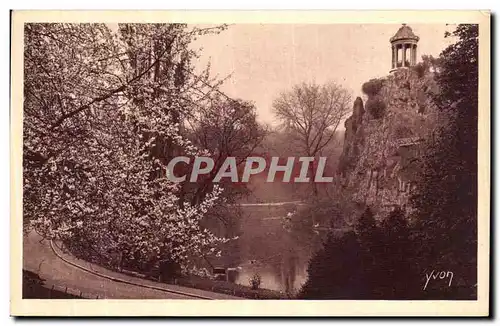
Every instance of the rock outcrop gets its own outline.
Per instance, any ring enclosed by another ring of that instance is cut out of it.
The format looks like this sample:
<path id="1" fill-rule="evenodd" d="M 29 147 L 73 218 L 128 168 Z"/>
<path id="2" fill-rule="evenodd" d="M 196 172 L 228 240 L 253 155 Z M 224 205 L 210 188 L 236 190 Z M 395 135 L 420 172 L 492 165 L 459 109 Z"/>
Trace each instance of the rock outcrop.
<path id="1" fill-rule="evenodd" d="M 421 168 L 422 146 L 424 140 L 429 137 L 437 121 L 435 109 L 430 98 L 429 94 L 436 91 L 436 85 L 432 77 L 432 73 L 403 68 L 382 79 L 371 80 L 363 85 L 363 90 L 368 97 L 364 107 L 363 100 L 359 97 L 354 101 L 353 114 L 345 122 L 345 137 L 343 151 L 339 164 L 339 173 L 343 190 L 351 200 L 362 206 L 369 205 L 378 213 L 387 212 L 398 206 L 409 209 L 408 202 Z"/>

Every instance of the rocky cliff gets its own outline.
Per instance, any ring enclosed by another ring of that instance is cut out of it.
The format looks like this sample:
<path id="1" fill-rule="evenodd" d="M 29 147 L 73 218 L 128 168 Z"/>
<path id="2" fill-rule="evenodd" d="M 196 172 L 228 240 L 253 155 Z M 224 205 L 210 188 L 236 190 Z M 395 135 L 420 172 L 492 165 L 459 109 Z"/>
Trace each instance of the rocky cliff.
<path id="1" fill-rule="evenodd" d="M 343 151 L 340 160 L 338 170 L 343 193 L 360 206 L 369 205 L 377 212 L 387 212 L 393 209 L 396 205 L 409 209 L 408 200 L 419 174 L 424 140 L 429 137 L 437 122 L 436 111 L 429 96 L 437 87 L 430 72 L 415 68 L 401 68 L 384 78 L 371 80 L 364 84 L 362 89 L 365 94 L 365 104 L 360 96 L 355 100 L 352 114 L 345 122 L 345 135 Z"/>

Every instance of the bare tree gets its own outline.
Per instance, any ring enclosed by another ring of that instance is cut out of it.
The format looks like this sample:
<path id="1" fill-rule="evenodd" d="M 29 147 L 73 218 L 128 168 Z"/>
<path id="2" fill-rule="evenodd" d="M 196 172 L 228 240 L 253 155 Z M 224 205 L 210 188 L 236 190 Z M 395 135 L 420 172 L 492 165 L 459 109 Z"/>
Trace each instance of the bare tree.
<path id="1" fill-rule="evenodd" d="M 189 129 L 191 133 L 190 137 L 195 145 L 200 148 L 209 150 L 214 161 L 214 167 L 211 172 L 196 183 L 184 182 L 182 188 L 185 193 L 185 199 L 191 198 L 191 204 L 195 204 L 204 198 L 207 192 L 211 191 L 216 174 L 228 157 L 235 157 L 238 168 L 245 162 L 246 158 L 252 155 L 256 149 L 260 145 L 266 134 L 266 128 L 257 122 L 256 108 L 253 104 L 242 100 L 236 100 L 219 97 L 212 99 L 211 103 L 204 107 L 200 107 L 197 113 L 188 119 Z M 225 180 L 220 180 L 224 187 L 226 200 L 233 201 L 240 195 L 246 192 L 246 186 L 242 184 L 233 184 Z"/>
<path id="2" fill-rule="evenodd" d="M 350 110 L 351 95 L 345 88 L 335 83 L 331 82 L 323 85 L 302 83 L 293 87 L 291 91 L 281 93 L 275 100 L 273 104 L 273 109 L 274 113 L 281 121 L 283 127 L 293 136 L 302 152 L 309 157 L 314 157 L 318 154 L 333 140 L 338 127 L 346 117 Z M 316 196 L 319 191 L 311 178 L 314 195 Z M 312 171 L 314 166 L 310 165 Z"/>

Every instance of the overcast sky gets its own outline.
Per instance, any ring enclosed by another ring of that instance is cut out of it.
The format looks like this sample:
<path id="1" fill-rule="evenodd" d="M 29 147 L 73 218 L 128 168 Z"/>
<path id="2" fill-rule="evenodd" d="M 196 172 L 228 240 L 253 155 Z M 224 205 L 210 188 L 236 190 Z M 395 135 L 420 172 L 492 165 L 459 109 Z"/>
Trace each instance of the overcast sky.
<path id="1" fill-rule="evenodd" d="M 280 91 L 290 89 L 294 84 L 313 81 L 321 83 L 331 80 L 338 82 L 351 91 L 354 99 L 361 95 L 361 85 L 369 79 L 388 75 L 391 67 L 391 50 L 389 38 L 394 35 L 401 25 L 383 24 L 372 24 L 356 25 L 346 24 L 318 25 L 314 24 L 302 25 L 269 24 L 261 25 L 240 24 L 231 26 L 219 35 L 206 35 L 197 40 L 194 46 L 203 48 L 202 55 L 197 65 L 201 70 L 210 60 L 212 74 L 218 74 L 220 78 L 232 74 L 231 78 L 222 86 L 222 90 L 231 97 L 254 101 L 261 122 L 275 123 L 271 110 L 273 100 Z M 419 61 L 423 53 L 437 56 L 452 40 L 443 38 L 445 31 L 453 31 L 455 26 L 427 24 L 408 24 L 420 38 L 417 49 Z"/>

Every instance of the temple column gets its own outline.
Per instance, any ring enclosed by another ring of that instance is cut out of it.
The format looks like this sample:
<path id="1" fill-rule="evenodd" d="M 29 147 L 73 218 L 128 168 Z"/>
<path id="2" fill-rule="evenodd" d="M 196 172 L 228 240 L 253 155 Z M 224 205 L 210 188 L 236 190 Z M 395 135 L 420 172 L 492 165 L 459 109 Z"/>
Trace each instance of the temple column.
<path id="1" fill-rule="evenodd" d="M 402 46 L 402 67 L 405 67 L 406 65 L 406 44 L 403 43 Z"/>
<path id="2" fill-rule="evenodd" d="M 411 51 L 410 44 L 406 44 L 406 51 L 405 51 L 407 56 L 406 59 L 407 62 L 408 60 L 408 66 L 411 66 Z"/>
<path id="3" fill-rule="evenodd" d="M 392 57 L 391 64 L 391 69 L 394 69 L 394 49 L 392 45 L 391 47 L 391 59 Z"/>
<path id="4" fill-rule="evenodd" d="M 402 57 L 402 53 L 400 53 L 399 49 L 401 48 L 402 50 L 401 44 L 397 44 L 399 45 L 396 45 L 397 54 L 396 61 L 396 67 L 398 67 L 398 64 L 400 60 Z"/>
<path id="5" fill-rule="evenodd" d="M 413 54 L 414 60 L 413 64 L 415 65 L 417 63 L 416 60 L 417 56 L 416 55 L 416 45 L 413 45 Z"/>
<path id="6" fill-rule="evenodd" d="M 397 66 L 397 46 L 393 45 L 392 48 L 392 69 L 395 69 Z"/>
<path id="7" fill-rule="evenodd" d="M 410 66 L 414 65 L 414 49 L 412 43 L 410 46 Z"/>
<path id="8" fill-rule="evenodd" d="M 417 55 L 417 45 L 415 44 L 413 45 L 414 57 L 414 64 L 413 62 L 414 66 L 417 62 L 416 63 Z"/>
<path id="9" fill-rule="evenodd" d="M 409 48 L 410 54 L 410 66 L 414 65 L 414 51 L 413 46 L 414 45 L 410 44 L 410 50 Z"/>

